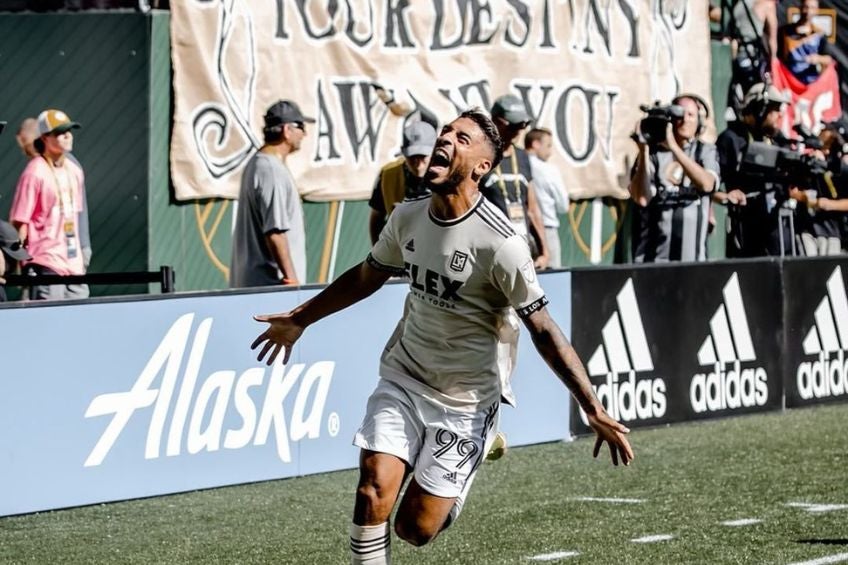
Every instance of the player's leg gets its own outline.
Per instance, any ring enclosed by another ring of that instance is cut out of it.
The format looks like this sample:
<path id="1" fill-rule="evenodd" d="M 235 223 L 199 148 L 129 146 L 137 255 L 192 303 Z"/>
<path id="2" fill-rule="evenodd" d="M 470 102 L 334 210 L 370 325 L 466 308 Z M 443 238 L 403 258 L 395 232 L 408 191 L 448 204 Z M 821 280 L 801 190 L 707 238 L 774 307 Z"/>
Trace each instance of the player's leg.
<path id="1" fill-rule="evenodd" d="M 400 505 L 395 520 L 395 531 L 400 538 L 415 546 L 421 546 L 431 541 L 445 528 L 457 499 L 456 497 L 442 497 L 431 494 L 422 488 L 414 477 L 410 481 Z"/>
<path id="2" fill-rule="evenodd" d="M 393 455 L 362 449 L 360 456 L 360 473 L 350 534 L 351 561 L 354 565 L 363 564 L 381 565 L 390 563 L 390 532 L 389 519 L 407 472 L 408 466 L 404 461 Z"/>
<path id="3" fill-rule="evenodd" d="M 417 403 L 427 425 L 425 436 L 414 471 L 414 475 L 404 495 L 395 518 L 395 530 L 399 537 L 416 546 L 424 545 L 432 540 L 457 518 L 477 471 L 496 432 L 500 402 L 494 402 L 488 409 L 475 413 L 458 413 L 439 407 L 427 406 L 426 401 Z"/>
<path id="4" fill-rule="evenodd" d="M 362 449 L 360 460 L 360 472 L 350 538 L 352 564 L 365 563 L 379 565 L 390 563 L 390 543 L 391 539 L 389 518 L 404 480 L 410 469 L 409 462 L 416 461 L 423 431 L 423 427 L 407 393 L 395 384 L 382 379 L 369 399 L 366 414 L 353 442 Z"/>

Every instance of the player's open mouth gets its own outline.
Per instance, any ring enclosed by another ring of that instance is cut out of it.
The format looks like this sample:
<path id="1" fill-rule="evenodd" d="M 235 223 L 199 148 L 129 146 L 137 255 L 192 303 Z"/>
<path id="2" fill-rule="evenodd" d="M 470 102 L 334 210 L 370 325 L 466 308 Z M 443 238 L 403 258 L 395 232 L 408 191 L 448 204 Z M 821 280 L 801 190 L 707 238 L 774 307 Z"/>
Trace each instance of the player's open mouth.
<path id="1" fill-rule="evenodd" d="M 432 155 L 428 169 L 431 171 L 435 169 L 443 169 L 447 168 L 450 164 L 450 157 L 447 151 L 443 148 L 437 148 Z"/>

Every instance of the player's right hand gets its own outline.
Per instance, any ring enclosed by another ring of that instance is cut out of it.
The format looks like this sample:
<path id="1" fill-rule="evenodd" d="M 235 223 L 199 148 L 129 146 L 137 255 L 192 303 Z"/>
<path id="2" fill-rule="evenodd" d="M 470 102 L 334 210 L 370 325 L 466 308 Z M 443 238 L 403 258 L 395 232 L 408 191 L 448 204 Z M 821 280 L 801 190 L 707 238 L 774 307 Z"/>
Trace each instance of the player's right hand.
<path id="1" fill-rule="evenodd" d="M 634 453 L 626 436 L 630 430 L 622 424 L 609 416 L 604 410 L 594 414 L 587 414 L 589 424 L 596 433 L 596 440 L 593 451 L 593 457 L 597 457 L 604 442 L 608 442 L 611 457 L 613 464 L 617 466 L 619 459 L 626 467 L 634 458 Z"/>
<path id="2" fill-rule="evenodd" d="M 275 360 L 281 351 L 284 350 L 283 365 L 288 362 L 293 345 L 304 331 L 303 327 L 296 323 L 290 312 L 277 314 L 259 315 L 254 316 L 255 321 L 268 323 L 269 327 L 257 337 L 251 345 L 251 349 L 255 351 L 261 344 L 262 348 L 258 355 L 257 360 L 261 362 L 267 356 L 266 364 L 270 366 Z"/>

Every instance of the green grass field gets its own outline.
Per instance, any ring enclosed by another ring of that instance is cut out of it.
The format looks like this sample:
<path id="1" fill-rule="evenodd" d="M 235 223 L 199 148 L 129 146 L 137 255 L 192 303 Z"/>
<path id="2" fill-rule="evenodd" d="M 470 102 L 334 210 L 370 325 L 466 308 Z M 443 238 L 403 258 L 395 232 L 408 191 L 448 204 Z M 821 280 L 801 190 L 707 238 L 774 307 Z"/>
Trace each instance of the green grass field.
<path id="1" fill-rule="evenodd" d="M 632 432 L 637 459 L 630 468 L 615 468 L 605 460 L 592 460 L 590 439 L 513 449 L 502 460 L 483 466 L 461 518 L 431 545 L 415 549 L 393 538 L 394 563 L 452 564 L 534 563 L 533 556 L 572 551 L 580 554 L 544 562 L 661 564 L 696 563 L 798 563 L 840 554 L 848 562 L 848 405 L 844 404 Z M 218 563 L 341 564 L 349 562 L 347 550 L 348 526 L 356 474 L 344 472 L 55 512 L 0 519 L 0 563 Z M 587 502 L 579 497 L 640 499 L 640 503 Z M 660 535 L 674 536 L 666 541 L 635 543 L 632 539 Z M 745 519 L 762 520 L 746 526 L 727 526 L 720 522 Z M 835 505 L 806 508 L 787 503 Z"/>

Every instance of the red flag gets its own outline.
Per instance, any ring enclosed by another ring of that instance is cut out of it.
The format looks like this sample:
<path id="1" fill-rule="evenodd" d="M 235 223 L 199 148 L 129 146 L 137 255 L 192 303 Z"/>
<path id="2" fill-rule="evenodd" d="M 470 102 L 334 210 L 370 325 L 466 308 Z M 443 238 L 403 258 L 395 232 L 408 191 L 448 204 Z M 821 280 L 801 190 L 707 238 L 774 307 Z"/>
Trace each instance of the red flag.
<path id="1" fill-rule="evenodd" d="M 829 65 L 821 74 L 817 80 L 807 85 L 798 80 L 777 58 L 772 60 L 772 78 L 774 86 L 787 94 L 791 95 L 792 103 L 787 106 L 784 117 L 784 122 L 781 129 L 788 137 L 797 137 L 791 128 L 797 124 L 802 124 L 815 133 L 821 130 L 821 122 L 829 122 L 840 118 L 842 112 L 840 99 L 838 75 L 834 64 Z"/>

